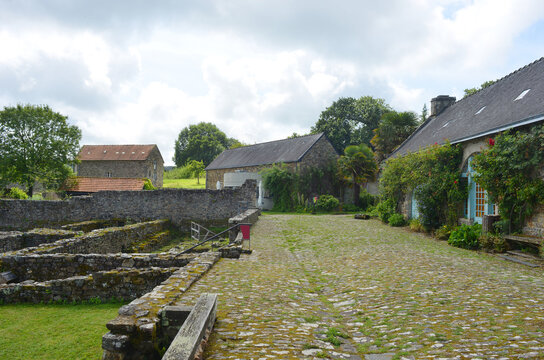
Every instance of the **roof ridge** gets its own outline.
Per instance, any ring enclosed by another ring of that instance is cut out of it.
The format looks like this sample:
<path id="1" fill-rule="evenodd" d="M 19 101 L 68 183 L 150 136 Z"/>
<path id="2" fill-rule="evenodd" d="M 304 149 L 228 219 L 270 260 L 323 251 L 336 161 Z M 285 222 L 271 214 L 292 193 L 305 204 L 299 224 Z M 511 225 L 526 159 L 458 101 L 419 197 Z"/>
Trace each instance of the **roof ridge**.
<path id="1" fill-rule="evenodd" d="M 305 137 L 315 136 L 322 135 L 325 133 L 321 132 L 320 133 L 314 134 L 309 134 L 292 138 L 288 138 L 276 140 L 272 140 L 270 141 L 253 144 L 243 146 L 231 149 L 226 149 L 225 151 L 237 150 L 238 149 L 261 145 L 278 142 L 287 141 L 298 139 Z M 319 139 L 320 136 L 317 138 Z"/>
<path id="2" fill-rule="evenodd" d="M 479 89 L 475 92 L 466 96 L 465 96 L 458 101 L 455 102 L 457 103 L 463 100 L 471 97 L 477 94 L 483 90 L 488 88 L 489 87 L 493 86 L 498 83 L 528 67 L 529 67 L 543 60 L 544 60 L 544 56 L 536 60 L 519 68 L 504 76 L 495 80 L 492 84 L 485 88 L 481 88 Z"/>

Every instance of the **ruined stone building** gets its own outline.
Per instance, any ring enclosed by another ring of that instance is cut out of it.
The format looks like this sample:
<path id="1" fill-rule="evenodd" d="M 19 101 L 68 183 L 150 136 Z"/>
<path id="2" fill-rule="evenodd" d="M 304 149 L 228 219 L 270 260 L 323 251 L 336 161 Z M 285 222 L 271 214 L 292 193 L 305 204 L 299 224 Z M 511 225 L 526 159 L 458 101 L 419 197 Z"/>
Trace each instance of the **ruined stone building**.
<path id="1" fill-rule="evenodd" d="M 75 171 L 78 177 L 89 178 L 119 178 L 140 179 L 149 178 L 155 187 L 162 187 L 163 183 L 163 177 L 164 161 L 156 144 L 149 145 L 84 145 L 79 153 L 78 158 L 80 161 Z"/>

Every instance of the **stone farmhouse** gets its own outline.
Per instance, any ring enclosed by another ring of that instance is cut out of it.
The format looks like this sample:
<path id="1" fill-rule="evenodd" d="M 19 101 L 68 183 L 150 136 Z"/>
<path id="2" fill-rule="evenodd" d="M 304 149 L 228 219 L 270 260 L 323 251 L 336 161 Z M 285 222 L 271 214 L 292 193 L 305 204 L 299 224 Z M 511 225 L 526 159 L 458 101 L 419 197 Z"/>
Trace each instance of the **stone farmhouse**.
<path id="1" fill-rule="evenodd" d="M 213 160 L 206 168 L 206 189 L 220 189 L 224 187 L 231 187 L 240 186 L 247 179 L 256 179 L 259 184 L 262 180 L 259 171 L 279 163 L 283 163 L 293 170 L 298 171 L 305 167 L 325 165 L 331 161 L 336 161 L 338 154 L 324 134 L 316 134 L 274 141 L 226 150 Z M 259 203 L 265 208 L 271 208 L 271 199 L 265 199 L 261 183 L 260 187 Z"/>
<path id="2" fill-rule="evenodd" d="M 453 97 L 442 95 L 431 100 L 431 115 L 403 144 L 392 153 L 391 157 L 400 156 L 409 152 L 413 152 L 435 143 L 442 144 L 448 141 L 452 144 L 460 144 L 463 148 L 462 173 L 468 184 L 469 194 L 464 207 L 461 223 L 482 223 L 483 216 L 496 214 L 498 208 L 488 201 L 486 192 L 474 180 L 471 175 L 471 162 L 474 155 L 489 145 L 489 139 L 508 129 L 520 129 L 540 124 L 544 121 L 544 57 L 500 79 L 490 86 L 458 101 Z M 526 233 L 539 233 L 544 226 L 543 215 L 539 214 L 527 223 Z M 413 195 L 405 201 L 403 212 L 406 217 L 418 217 L 417 203 Z"/>
<path id="3" fill-rule="evenodd" d="M 163 183 L 163 177 L 164 161 L 156 144 L 149 145 L 84 145 L 80 151 L 78 158 L 80 162 L 75 170 L 78 177 L 87 178 L 109 178 L 140 179 L 149 178 L 155 187 L 162 187 Z M 108 184 L 114 187 L 107 190 L 123 190 L 115 188 L 115 183 L 124 184 L 127 182 L 119 181 L 101 181 L 101 184 Z"/>

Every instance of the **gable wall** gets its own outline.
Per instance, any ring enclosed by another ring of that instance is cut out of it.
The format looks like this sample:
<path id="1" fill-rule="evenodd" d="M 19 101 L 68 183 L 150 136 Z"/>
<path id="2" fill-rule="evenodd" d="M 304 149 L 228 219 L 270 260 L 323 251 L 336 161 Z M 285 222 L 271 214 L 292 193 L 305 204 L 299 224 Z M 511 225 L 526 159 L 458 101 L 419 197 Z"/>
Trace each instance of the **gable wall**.
<path id="1" fill-rule="evenodd" d="M 105 161 L 98 161 L 100 160 L 93 161 L 89 160 L 83 161 L 78 165 L 78 176 L 87 177 L 107 177 L 108 172 L 112 172 L 112 177 L 125 178 L 149 178 L 155 187 L 162 187 L 163 183 L 163 162 L 157 148 L 155 148 L 146 160 L 140 161 Z M 156 162 L 156 170 L 154 167 L 154 162 Z"/>

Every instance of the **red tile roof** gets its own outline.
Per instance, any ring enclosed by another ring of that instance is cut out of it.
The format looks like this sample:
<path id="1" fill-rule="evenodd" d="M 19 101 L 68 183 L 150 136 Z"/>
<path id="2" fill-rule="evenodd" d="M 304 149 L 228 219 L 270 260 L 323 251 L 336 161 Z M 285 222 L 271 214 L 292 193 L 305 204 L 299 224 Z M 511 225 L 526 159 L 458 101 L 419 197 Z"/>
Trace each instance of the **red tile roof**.
<path id="1" fill-rule="evenodd" d="M 78 158 L 80 161 L 92 160 L 146 160 L 151 152 L 157 145 L 152 144 L 150 145 L 84 145 L 80 151 Z"/>
<path id="2" fill-rule="evenodd" d="M 92 193 L 100 191 L 138 191 L 143 189 L 145 179 L 129 178 L 102 178 L 82 177 L 78 177 L 74 180 L 69 180 L 63 185 L 63 190 L 74 192 L 79 192 Z"/>

